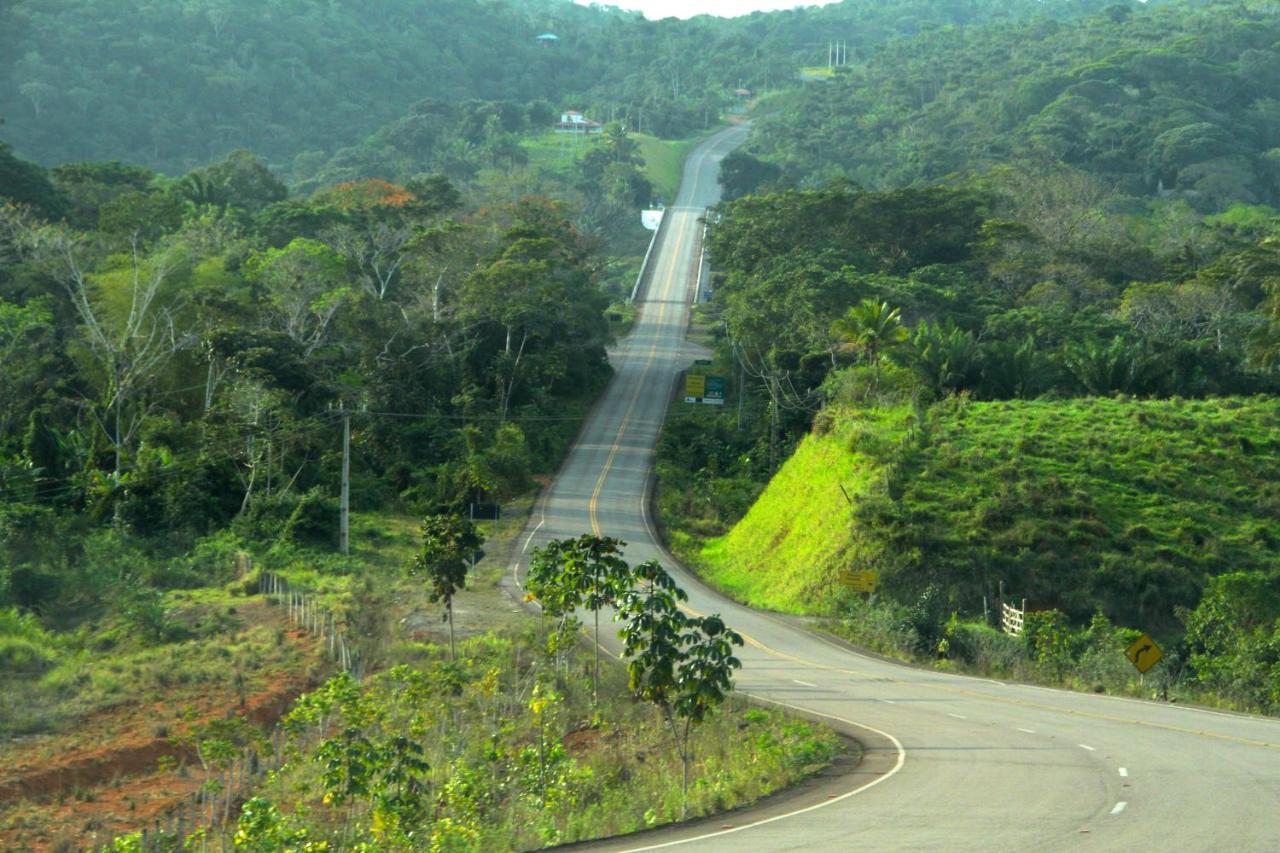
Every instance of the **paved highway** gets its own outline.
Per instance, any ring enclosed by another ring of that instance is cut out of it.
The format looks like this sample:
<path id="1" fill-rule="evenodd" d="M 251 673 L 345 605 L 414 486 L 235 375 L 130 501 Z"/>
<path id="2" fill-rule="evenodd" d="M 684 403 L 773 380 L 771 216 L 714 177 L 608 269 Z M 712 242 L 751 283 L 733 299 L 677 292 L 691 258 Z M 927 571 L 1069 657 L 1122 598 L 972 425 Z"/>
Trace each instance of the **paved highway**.
<path id="1" fill-rule="evenodd" d="M 652 450 L 678 373 L 696 353 L 684 340 L 697 268 L 702 209 L 718 200 L 717 162 L 745 137 L 745 128 L 731 128 L 702 143 L 688 159 L 680 192 L 654 248 L 651 277 L 634 330 L 611 355 L 617 373 L 528 526 L 524 554 L 548 540 L 592 531 L 625 539 L 629 561 L 661 558 L 689 593 L 692 611 L 718 614 L 748 638 L 736 685 L 759 699 L 816 714 L 862 742 L 868 751 L 858 772 L 786 803 L 686 827 L 615 840 L 610 849 L 785 850 L 1077 850 L 1280 851 L 1280 720 L 996 682 L 898 665 L 857 653 L 790 621 L 734 604 L 675 566 L 657 541 L 646 514 Z M 513 584 L 523 567 L 512 565 Z"/>

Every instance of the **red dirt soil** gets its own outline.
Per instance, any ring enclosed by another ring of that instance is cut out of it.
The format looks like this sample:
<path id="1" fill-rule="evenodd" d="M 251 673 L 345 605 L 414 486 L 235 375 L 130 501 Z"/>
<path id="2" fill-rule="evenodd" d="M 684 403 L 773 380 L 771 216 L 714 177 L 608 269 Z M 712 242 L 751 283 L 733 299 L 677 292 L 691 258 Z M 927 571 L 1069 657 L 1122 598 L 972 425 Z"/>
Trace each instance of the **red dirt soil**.
<path id="1" fill-rule="evenodd" d="M 0 829 L 0 850 L 50 850 L 55 844 L 64 849 L 84 849 L 108 842 L 113 836 L 141 829 L 188 797 L 205 779 L 191 748 L 174 743 L 170 736 L 183 734 L 193 723 L 177 721 L 176 705 L 159 701 L 153 704 L 117 707 L 88 716 L 77 728 L 76 740 L 92 739 L 92 732 L 113 732 L 107 744 L 89 748 L 68 744 L 61 756 L 50 761 L 46 754 L 59 749 L 59 740 L 70 740 L 68 736 L 46 738 L 26 749 L 10 750 L 0 769 L 0 811 L 8 824 Z M 241 707 L 233 690 L 205 692 L 196 703 L 183 701 L 184 711 L 194 705 L 196 723 L 205 722 L 230 709 L 265 728 L 275 723 L 310 685 L 302 673 L 286 672 L 268 676 L 268 688 L 246 698 Z M 312 637 L 292 630 L 286 636 L 310 649 Z M 175 770 L 160 770 L 157 766 L 165 755 L 175 759 Z M 168 721 L 173 721 L 165 737 L 156 732 Z"/>

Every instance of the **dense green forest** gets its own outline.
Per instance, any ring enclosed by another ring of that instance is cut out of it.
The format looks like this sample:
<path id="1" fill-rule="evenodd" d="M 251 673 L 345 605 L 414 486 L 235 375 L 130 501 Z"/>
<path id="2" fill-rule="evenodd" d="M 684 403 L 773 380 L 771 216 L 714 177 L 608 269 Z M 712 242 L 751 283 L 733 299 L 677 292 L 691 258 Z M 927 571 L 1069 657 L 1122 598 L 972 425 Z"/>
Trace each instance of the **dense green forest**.
<path id="1" fill-rule="evenodd" d="M 889 41 L 853 59 L 831 79 L 810 85 L 761 122 L 751 144 L 752 153 L 780 166 L 786 182 L 815 184 L 843 176 L 871 189 L 898 186 L 1015 162 L 1066 163 L 1128 196 L 1176 196 L 1209 213 L 1236 203 L 1276 203 L 1280 196 L 1276 141 L 1280 107 L 1274 96 L 1280 76 L 1280 15 L 1270 2 L 1113 4 L 1101 13 L 1067 20 L 1021 18 L 965 28 L 940 26 Z"/>
<path id="2" fill-rule="evenodd" d="M 791 84 L 800 66 L 825 64 L 830 40 L 843 39 L 853 55 L 888 38 L 942 25 L 966 25 L 992 19 L 1052 15 L 1066 17 L 1103 7 L 1101 0 L 1036 0 L 859 2 L 742 18 L 646 21 L 637 14 L 555 0 L 512 3 L 471 0 L 384 0 L 319 4 L 280 0 L 265 5 L 236 0 L 115 7 L 83 0 L 17 1 L 0 8 L 0 114 L 9 120 L 4 135 L 23 155 L 47 165 L 71 161 L 118 159 L 177 175 L 243 147 L 255 151 L 290 181 L 311 177 L 318 164 L 424 101 L 508 100 L 523 105 L 546 101 L 556 113 L 571 107 L 660 137 L 682 136 L 715 118 L 740 84 L 761 91 Z M 536 41 L 544 32 L 558 36 L 550 47 Z"/>
<path id="3" fill-rule="evenodd" d="M 654 562 L 627 568 L 611 540 L 564 540 L 534 555 L 528 588 L 547 617 L 535 626 L 511 606 L 504 556 L 612 371 L 606 349 L 636 313 L 624 302 L 648 239 L 636 210 L 672 199 L 683 155 L 731 112 L 755 121 L 747 146 L 722 161 L 725 200 L 706 218 L 712 299 L 695 310 L 715 361 L 692 369 L 728 378 L 730 406 L 673 409 L 659 440 L 657 505 L 668 544 L 709 581 L 753 605 L 816 616 L 861 646 L 935 665 L 1117 692 L 1137 689 L 1119 650 L 1143 630 L 1165 645 L 1164 685 L 1191 699 L 1280 711 L 1280 8 L 1271 0 L 861 0 L 733 19 L 660 20 L 568 0 L 211 0 L 139 4 L 14 0 L 0 4 L 0 669 L 0 737 L 60 736 L 131 707 L 142 710 L 151 744 L 197 751 L 208 792 L 232 772 L 202 751 L 264 746 L 235 726 L 256 693 L 278 704 L 289 756 L 273 797 L 246 802 L 238 830 L 264 850 L 328 839 L 447 849 L 548 845 L 732 808 L 810 773 L 842 749 L 827 730 L 724 700 L 742 639 L 715 616 L 685 616 L 674 581 Z M 624 615 L 625 665 L 603 667 L 575 646 L 575 611 L 606 605 Z M 0 821 L 0 844 L 40 844 L 59 816 L 33 798 Z M 1030 609 L 1019 639 L 992 629 L 986 611 L 1002 588 Z M 330 675 L 315 604 L 356 650 L 332 654 L 365 683 Z M 338 494 L 349 461 L 354 545 L 340 554 Z M 551 126 L 570 108 L 602 123 L 598 134 L 553 134 Z M 838 581 L 851 568 L 878 572 L 879 591 L 865 599 Z M 504 515 L 477 528 L 462 516 L 497 504 Z M 706 722 L 690 787 L 692 719 Z M 150 787 L 193 783 L 194 763 Z"/>
<path id="4" fill-rule="evenodd" d="M 147 170 L 118 164 L 78 164 L 53 170 L 44 202 L 67 217 L 64 223 L 45 223 L 29 207 L 2 208 L 0 302 L 6 370 L 0 423 L 0 539 L 6 557 L 2 600 L 27 607 L 96 608 L 109 599 L 99 585 L 125 582 L 94 571 L 80 559 L 99 537 L 126 537 L 133 548 L 186 551 L 192 541 L 237 521 L 245 534 L 332 543 L 342 408 L 354 411 L 354 493 L 363 507 L 404 502 L 420 511 L 510 496 L 527 488 L 531 471 L 553 464 L 594 392 L 607 377 L 605 299 L 594 279 L 600 260 L 554 202 L 534 199 L 465 216 L 455 211 L 460 198 L 444 177 L 424 177 L 403 186 L 375 180 L 338 184 L 304 198 L 287 199 L 283 185 L 254 157 L 242 151 L 163 188 Z M 198 581 L 167 574 L 128 582 L 172 585 Z"/>

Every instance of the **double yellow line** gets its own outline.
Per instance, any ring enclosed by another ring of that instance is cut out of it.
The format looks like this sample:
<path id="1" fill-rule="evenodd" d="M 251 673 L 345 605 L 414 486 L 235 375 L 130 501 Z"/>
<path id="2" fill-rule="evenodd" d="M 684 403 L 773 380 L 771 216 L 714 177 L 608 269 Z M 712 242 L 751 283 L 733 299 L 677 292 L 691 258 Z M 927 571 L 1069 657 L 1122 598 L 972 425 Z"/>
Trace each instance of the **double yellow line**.
<path id="1" fill-rule="evenodd" d="M 590 526 L 594 536 L 603 536 L 602 528 L 599 522 L 599 499 L 606 481 L 624 441 L 640 395 L 646 385 L 643 376 L 653 364 L 658 348 L 657 335 L 644 358 L 641 377 L 636 380 L 635 387 L 623 417 L 619 425 L 615 440 L 595 482 L 588 506 Z M 673 250 L 668 256 L 671 260 L 667 265 L 661 294 L 664 298 L 650 302 L 642 310 L 646 315 L 649 307 L 656 305 L 658 313 L 651 324 L 660 328 L 668 311 L 668 301 L 665 297 L 669 294 L 675 277 L 679 261 L 688 233 L 682 222 L 677 231 L 676 240 Z"/>

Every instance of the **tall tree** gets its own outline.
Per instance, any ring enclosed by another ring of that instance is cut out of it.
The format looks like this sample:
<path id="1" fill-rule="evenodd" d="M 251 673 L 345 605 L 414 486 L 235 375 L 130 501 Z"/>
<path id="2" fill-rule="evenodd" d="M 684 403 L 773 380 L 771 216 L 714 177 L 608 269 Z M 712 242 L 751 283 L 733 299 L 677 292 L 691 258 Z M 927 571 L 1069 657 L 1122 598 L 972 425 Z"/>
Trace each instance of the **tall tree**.
<path id="1" fill-rule="evenodd" d="M 458 591 L 465 587 L 466 575 L 484 541 L 483 537 L 469 520 L 455 514 L 426 516 L 421 527 L 422 546 L 411 562 L 410 573 L 422 576 L 427 582 L 429 600 L 434 603 L 443 602 L 445 606 L 444 621 L 448 623 L 451 660 L 456 658 L 453 611 L 453 600 Z"/>
<path id="2" fill-rule="evenodd" d="M 622 557 L 623 542 L 615 538 L 585 534 L 575 539 L 556 540 L 536 551 L 530 565 L 527 586 L 536 599 L 555 615 L 561 615 L 583 605 L 593 612 L 593 635 L 594 659 L 593 678 L 593 702 L 598 702 L 600 653 L 599 630 L 600 611 L 605 607 L 614 605 L 629 587 L 632 579 L 630 568 Z"/>

